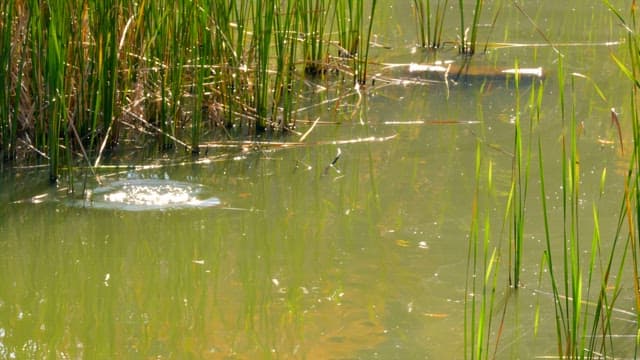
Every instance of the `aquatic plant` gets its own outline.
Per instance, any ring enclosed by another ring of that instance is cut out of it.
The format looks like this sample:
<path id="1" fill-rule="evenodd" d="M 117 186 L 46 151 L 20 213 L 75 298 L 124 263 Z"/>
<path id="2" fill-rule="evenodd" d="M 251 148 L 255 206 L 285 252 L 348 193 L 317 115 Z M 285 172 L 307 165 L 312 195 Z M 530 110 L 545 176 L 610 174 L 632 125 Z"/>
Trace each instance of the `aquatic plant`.
<path id="1" fill-rule="evenodd" d="M 523 131 L 521 123 L 521 105 L 518 69 L 517 61 L 515 65 L 516 72 L 514 76 L 515 90 L 514 152 L 512 168 L 511 184 L 508 199 L 507 210 L 511 212 L 512 216 L 512 240 L 510 243 L 510 264 L 512 268 L 512 277 L 510 276 L 510 284 L 515 288 L 520 287 L 520 277 L 521 265 L 524 249 L 524 232 L 526 203 L 529 175 L 530 153 L 530 146 L 526 152 L 523 148 Z M 530 126 L 529 131 L 530 137 L 533 126 L 533 122 L 529 122 Z"/>
<path id="2" fill-rule="evenodd" d="M 610 54 L 613 60 L 624 75 L 631 81 L 630 98 L 630 119 L 632 131 L 632 148 L 624 189 L 624 197 L 622 205 L 618 232 L 616 236 L 616 243 L 619 237 L 623 237 L 625 255 L 629 250 L 631 259 L 633 293 L 635 305 L 636 319 L 640 318 L 640 272 L 640 248 L 638 244 L 640 237 L 640 111 L 639 107 L 640 73 L 640 32 L 637 8 L 635 1 L 630 7 L 630 13 L 628 19 L 614 6 L 607 0 L 603 0 L 608 9 L 616 16 L 622 26 L 626 31 L 627 49 L 629 57 L 627 64 L 616 55 Z M 638 354 L 640 341 L 640 321 L 635 321 L 636 331 L 635 350 Z M 612 121 L 618 122 L 614 109 L 612 109 Z M 626 233 L 621 226 L 626 225 Z M 615 283 L 617 290 L 619 284 Z"/>
<path id="3" fill-rule="evenodd" d="M 0 65 L 4 70 L 0 78 L 7 85 L 0 95 L 0 149 L 4 160 L 15 159 L 17 154 L 37 154 L 49 164 L 51 181 L 56 181 L 64 169 L 71 168 L 80 157 L 94 166 L 99 164 L 103 154 L 125 143 L 144 145 L 153 139 L 160 150 L 179 149 L 197 154 L 204 136 L 223 127 L 222 136 L 232 135 L 226 128 L 242 128 L 240 135 L 258 135 L 265 130 L 283 131 L 293 124 L 292 114 L 300 91 L 298 67 L 301 59 L 307 74 L 320 74 L 327 68 L 328 49 L 337 36 L 343 55 L 349 59 L 344 69 L 354 77 L 354 83 L 365 84 L 368 53 L 376 2 L 311 0 L 258 2 L 247 0 L 229 2 L 209 1 L 198 3 L 166 2 L 134 2 L 124 0 L 108 3 L 92 1 L 57 1 L 11 0 L 3 2 L 0 17 Z M 334 23 L 338 24 L 338 35 L 325 30 Z"/>
<path id="4" fill-rule="evenodd" d="M 435 10 L 430 0 L 413 0 L 417 29 L 419 37 L 419 46 L 432 48 L 436 49 L 442 47 L 442 36 L 444 23 L 448 2 L 448 0 L 437 0 L 435 3 Z"/>
<path id="5" fill-rule="evenodd" d="M 446 14 L 451 8 L 448 4 L 449 0 L 414 0 L 413 5 L 416 24 L 416 30 L 418 37 L 418 44 L 424 48 L 439 49 L 447 42 L 443 40 L 443 31 L 445 23 Z M 484 6 L 484 0 L 474 0 L 471 21 L 472 22 L 468 22 L 469 18 L 465 16 L 465 1 L 458 0 L 457 7 L 459 18 L 459 32 L 457 36 L 458 52 L 465 55 L 472 55 L 476 53 L 478 41 L 479 22 Z M 491 29 L 493 29 L 500 11 L 501 4 L 498 4 L 496 13 L 494 14 Z"/>
<path id="6" fill-rule="evenodd" d="M 368 18 L 369 19 L 367 27 L 361 26 L 360 31 L 364 36 L 366 31 L 366 41 L 360 45 L 360 50 L 358 54 L 362 54 L 362 56 L 358 56 L 358 60 L 356 68 L 356 81 L 362 85 L 366 83 L 367 77 L 367 73 L 369 58 L 369 54 L 371 39 L 373 28 L 373 22 L 375 15 L 377 0 L 371 0 L 370 12 Z M 361 0 L 360 4 L 364 3 Z M 360 11 L 363 11 L 362 7 Z"/>
<path id="7" fill-rule="evenodd" d="M 464 329 L 465 359 L 489 359 L 490 343 L 499 341 L 498 336 L 494 339 L 490 337 L 495 306 L 500 254 L 499 248 L 490 241 L 491 237 L 490 202 L 488 198 L 481 198 L 480 189 L 485 185 L 489 196 L 493 191 L 493 166 L 491 161 L 487 164 L 486 184 L 482 180 L 483 161 L 481 143 L 479 142 L 476 149 L 475 185 L 471 213 L 471 223 L 469 236 L 467 260 L 467 273 L 465 286 Z M 485 204 L 480 210 L 481 203 Z"/>
<path id="8" fill-rule="evenodd" d="M 476 0 L 475 2 L 471 24 L 470 26 L 467 25 L 465 17 L 464 6 L 464 0 L 459 0 L 460 27 L 459 40 L 460 41 L 459 52 L 468 55 L 472 55 L 476 52 L 478 29 L 479 21 L 483 8 L 484 0 Z"/>
<path id="9" fill-rule="evenodd" d="M 367 77 L 367 70 L 369 51 L 377 0 L 372 0 L 370 7 L 369 12 L 365 11 L 365 6 L 364 1 L 344 0 L 336 0 L 336 21 L 338 32 L 338 45 L 340 49 L 339 53 L 341 57 L 349 59 L 354 73 L 354 83 L 358 85 L 365 85 Z"/>
<path id="10" fill-rule="evenodd" d="M 580 125 L 576 115 L 576 105 L 579 101 L 576 96 L 576 81 L 589 78 L 577 73 L 570 74 L 570 110 L 566 110 L 567 102 L 565 86 L 566 77 L 562 57 L 558 58 L 558 79 L 560 110 L 564 130 L 562 136 L 562 237 L 561 254 L 556 254 L 552 245 L 547 199 L 549 195 L 545 187 L 545 174 L 541 138 L 538 139 L 538 150 L 540 181 L 540 192 L 545 232 L 545 249 L 544 258 L 551 287 L 551 294 L 555 310 L 555 319 L 557 350 L 559 357 L 576 358 L 588 358 L 606 356 L 614 353 L 614 330 L 612 322 L 616 301 L 621 290 L 621 281 L 626 255 L 626 245 L 621 249 L 620 233 L 625 214 L 622 210 L 611 248 L 606 252 L 602 252 L 598 205 L 594 202 L 592 207 L 593 235 L 590 242 L 586 241 L 582 235 L 584 227 L 580 209 L 582 193 L 580 189 L 581 179 L 579 144 Z M 606 169 L 602 172 L 600 184 L 600 198 L 604 192 Z M 587 262 L 581 259 L 586 250 L 590 255 Z M 601 98 L 606 101 L 601 91 L 592 83 Z M 617 278 L 614 284 L 610 284 L 614 270 Z M 556 260 L 559 255 L 560 267 Z"/>
<path id="11" fill-rule="evenodd" d="M 363 20 L 360 18 L 364 15 L 359 11 L 360 7 L 357 7 L 360 2 L 352 0 L 337 0 L 335 8 L 335 18 L 337 30 L 339 53 L 340 56 L 346 58 L 353 58 L 357 52 L 359 47 L 359 43 L 361 39 L 358 34 L 359 27 Z"/>
<path id="12" fill-rule="evenodd" d="M 0 92 L 0 141 L 2 146 L 0 149 L 0 158 L 6 160 L 15 158 L 16 154 L 16 140 L 17 122 L 15 119 L 15 112 L 9 111 L 14 108 L 12 105 L 12 98 L 9 91 L 4 90 Z M 12 64 L 10 54 L 14 28 L 13 13 L 14 8 L 7 2 L 3 2 L 3 6 L 0 10 L 0 70 L 0 83 L 5 84 L 13 83 L 9 77 L 13 72 L 8 70 L 16 64 Z M 13 98 L 18 99 L 21 92 L 19 88 L 17 88 Z"/>
<path id="13" fill-rule="evenodd" d="M 329 14 L 332 14 L 330 9 L 331 2 L 326 0 L 298 0 L 296 3 L 298 16 L 294 17 L 300 24 L 300 32 L 305 36 L 303 44 L 304 67 L 305 73 L 312 75 L 320 74 L 326 71 L 328 51 L 328 45 L 326 41 L 326 28 L 329 24 Z M 337 15 L 339 13 L 334 11 L 333 14 Z"/>
<path id="14" fill-rule="evenodd" d="M 614 325 L 617 301 L 621 293 L 628 248 L 633 253 L 637 245 L 631 244 L 636 237 L 635 233 L 624 234 L 624 225 L 626 221 L 631 232 L 635 229 L 637 208 L 633 208 L 638 193 L 633 182 L 637 182 L 636 157 L 632 160 L 620 213 L 620 218 L 611 246 L 604 252 L 601 246 L 600 216 L 597 202 L 593 203 L 591 210 L 593 234 L 590 240 L 585 239 L 585 221 L 582 214 L 583 194 L 581 176 L 579 142 L 581 128 L 577 113 L 577 82 L 585 81 L 593 87 L 600 98 L 607 103 L 603 93 L 589 77 L 576 73 L 566 74 L 561 55 L 558 60 L 558 95 L 563 129 L 561 137 L 561 204 L 562 218 L 559 231 L 552 231 L 549 219 L 551 215 L 547 201 L 551 197 L 546 188 L 544 157 L 542 142 L 543 135 L 537 130 L 542 110 L 542 99 L 545 92 L 543 82 L 533 82 L 528 90 L 529 96 L 525 106 L 521 106 L 521 90 L 517 71 L 514 80 L 515 107 L 514 126 L 514 143 L 511 181 L 507 198 L 504 222 L 509 224 L 509 289 L 505 290 L 507 300 L 521 285 L 521 270 L 525 249 L 525 226 L 529 217 L 527 213 L 528 185 L 532 178 L 531 168 L 536 134 L 541 207 L 544 224 L 545 246 L 539 272 L 548 274 L 550 292 L 535 290 L 540 294 L 548 295 L 556 311 L 554 319 L 558 356 L 562 358 L 591 358 L 595 356 L 608 356 L 615 353 L 616 335 Z M 479 225 L 483 213 L 489 213 L 488 208 L 480 212 L 478 203 L 479 171 L 476 164 L 476 188 L 473 201 L 469 247 L 465 308 L 465 357 L 474 359 L 489 358 L 488 346 L 495 342 L 497 351 L 502 331 L 496 331 L 490 340 L 492 316 L 494 311 L 497 270 L 496 258 L 500 253 L 500 244 L 490 244 L 488 240 L 481 244 L 479 234 L 483 231 L 489 232 L 490 222 L 487 215 L 482 231 Z M 599 197 L 604 194 L 606 169 L 601 174 Z M 534 334 L 538 333 L 540 323 L 537 310 L 534 322 Z M 508 305 L 505 303 L 499 329 L 503 328 Z M 561 233 L 560 244 L 554 244 L 552 233 Z M 634 283 L 637 283 L 637 263 L 633 261 Z M 538 280 L 542 289 L 545 285 L 541 275 Z M 477 149 L 476 162 L 483 157 Z M 522 125 L 527 113 L 528 127 Z M 486 186 L 491 189 L 490 177 Z"/>

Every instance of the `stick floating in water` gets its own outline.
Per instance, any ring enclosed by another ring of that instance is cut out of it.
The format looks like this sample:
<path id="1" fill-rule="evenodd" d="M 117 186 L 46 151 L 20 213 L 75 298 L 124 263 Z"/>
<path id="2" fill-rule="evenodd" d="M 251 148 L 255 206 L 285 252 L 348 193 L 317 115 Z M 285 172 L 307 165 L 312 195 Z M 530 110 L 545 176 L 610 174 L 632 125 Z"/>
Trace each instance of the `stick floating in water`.
<path id="1" fill-rule="evenodd" d="M 452 61 L 439 61 L 432 64 L 419 64 L 413 63 L 406 65 L 409 73 L 415 73 L 438 74 L 446 75 L 451 74 L 457 76 L 461 75 L 479 77 L 483 76 L 490 77 L 499 77 L 507 75 L 513 75 L 517 74 L 521 76 L 536 77 L 542 78 L 544 75 L 542 67 L 528 68 L 497 68 L 490 66 L 475 66 L 467 63 L 459 64 Z M 401 66 L 401 65 L 390 66 L 394 68 Z"/>
<path id="2" fill-rule="evenodd" d="M 539 68 L 526 68 L 512 69 L 508 69 L 502 70 L 502 73 L 509 74 L 528 75 L 530 76 L 543 77 L 543 71 L 542 67 L 537 67 Z"/>

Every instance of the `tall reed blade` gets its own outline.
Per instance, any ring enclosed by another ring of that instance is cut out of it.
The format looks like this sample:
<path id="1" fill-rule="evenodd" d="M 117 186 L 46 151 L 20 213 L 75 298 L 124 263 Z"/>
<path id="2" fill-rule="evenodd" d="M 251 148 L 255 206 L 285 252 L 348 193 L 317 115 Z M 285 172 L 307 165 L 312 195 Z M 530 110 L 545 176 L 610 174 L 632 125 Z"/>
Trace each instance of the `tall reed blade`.
<path id="1" fill-rule="evenodd" d="M 278 130 L 283 130 L 294 122 L 291 118 L 293 112 L 295 85 L 295 70 L 297 41 L 291 40 L 300 20 L 293 3 L 288 1 L 283 9 L 279 4 L 276 9 L 277 15 L 275 19 L 275 35 L 276 69 L 273 88 L 272 119 L 273 127 Z M 324 26 L 317 25 L 326 21 L 325 17 L 327 12 L 323 10 L 325 5 L 318 0 L 316 18 L 312 22 L 317 30 L 315 35 L 321 38 L 313 41 L 321 43 L 312 47 L 312 58 L 320 57 L 312 62 L 314 71 L 309 71 L 309 61 L 305 65 L 305 72 L 309 74 L 315 71 L 323 72 L 325 67 L 320 59 L 327 55 L 322 53 L 324 46 L 322 45 L 324 34 Z"/>
<path id="2" fill-rule="evenodd" d="M 472 212 L 468 247 L 465 289 L 464 327 L 465 359 L 488 359 L 491 341 L 499 342 L 499 336 L 493 339 L 489 335 L 492 331 L 492 322 L 495 305 L 497 282 L 499 270 L 499 249 L 492 244 L 490 213 L 491 203 L 487 197 L 481 196 L 480 189 L 485 186 L 489 195 L 493 192 L 493 167 L 492 162 L 488 162 L 486 184 L 482 180 L 482 168 L 483 158 L 481 152 L 481 144 L 477 143 L 476 150 L 475 184 L 472 206 Z"/>
<path id="3" fill-rule="evenodd" d="M 436 49 L 440 48 L 442 45 L 442 34 L 445 16 L 448 6 L 448 0 L 436 0 L 434 10 L 430 0 L 413 0 L 417 26 L 417 30 L 420 41 L 420 46 Z"/>
<path id="4" fill-rule="evenodd" d="M 285 25 L 295 17 L 296 21 L 299 21 L 302 34 L 304 34 L 303 50 L 305 63 L 304 67 L 307 74 L 314 75 L 322 73 L 326 70 L 326 61 L 327 53 L 325 43 L 326 42 L 325 35 L 326 31 L 325 26 L 327 26 L 330 2 L 326 0 L 297 0 L 297 14 L 293 14 L 292 2 L 287 2 L 286 21 L 281 24 Z M 288 31 L 292 29 L 288 26 L 283 27 L 284 34 L 279 32 L 280 36 L 289 36 Z M 289 41 L 293 46 L 294 41 Z"/>
<path id="5" fill-rule="evenodd" d="M 0 70 L 0 84 L 11 84 L 10 74 L 12 73 L 12 49 L 11 42 L 12 40 L 13 14 L 14 5 L 9 1 L 5 1 L 0 8 Z M 10 93 L 4 85 L 0 91 L 0 140 L 1 144 L 0 153 L 0 159 L 10 159 L 15 157 L 15 144 L 14 140 L 16 136 L 13 130 L 14 124 L 17 120 L 12 112 L 18 112 L 11 105 Z"/>
<path id="6" fill-rule="evenodd" d="M 364 53 L 364 56 L 358 59 L 358 63 L 360 66 L 360 71 L 356 72 L 362 76 L 358 80 L 358 84 L 365 85 L 367 77 L 367 72 L 369 57 L 369 53 L 373 28 L 373 22 L 375 15 L 377 0 L 372 0 L 371 7 L 367 29 L 366 37 L 366 41 L 364 43 L 364 49 L 361 48 L 361 50 L 358 54 Z M 364 31 L 364 28 L 361 28 L 361 31 Z"/>
<path id="7" fill-rule="evenodd" d="M 476 51 L 479 21 L 484 5 L 484 0 L 475 0 L 473 15 L 470 27 L 469 28 L 465 22 L 464 0 L 459 0 L 458 4 L 460 13 L 460 28 L 459 39 L 460 43 L 459 52 L 466 55 L 473 55 Z"/>
<path id="8" fill-rule="evenodd" d="M 60 18 L 56 17 L 52 17 L 49 24 L 48 29 L 46 65 L 46 71 L 47 99 L 50 104 L 48 115 L 48 144 L 49 166 L 49 178 L 51 182 L 56 182 L 59 175 L 60 151 L 60 138 L 61 132 L 64 128 L 64 121 L 66 116 L 64 105 L 65 100 L 64 91 L 65 70 L 64 65 L 64 43 L 63 39 L 65 38 L 64 25 L 59 22 Z M 54 14 L 59 11 L 64 12 L 64 7 L 61 3 L 49 3 L 49 11 Z"/>
<path id="9" fill-rule="evenodd" d="M 510 203 L 512 215 L 512 250 L 510 253 L 513 260 L 513 275 L 511 279 L 511 285 L 515 288 L 520 287 L 520 273 L 522 265 L 522 259 L 524 252 L 524 228 L 526 216 L 526 205 L 531 154 L 531 135 L 533 131 L 533 121 L 529 121 L 529 139 L 526 143 L 529 144 L 525 150 L 525 139 L 523 137 L 523 131 L 521 115 L 520 81 L 518 70 L 518 64 L 516 60 L 514 77 L 515 87 L 515 101 L 514 152 L 510 198 L 512 199 Z M 531 91 L 530 108 L 534 101 L 535 87 L 535 82 Z"/>
<path id="10" fill-rule="evenodd" d="M 258 2 L 254 5 L 253 22 L 253 27 L 254 37 L 252 40 L 255 44 L 257 64 L 254 71 L 255 82 L 254 87 L 254 94 L 255 108 L 257 119 L 257 126 L 262 129 L 266 128 L 268 124 L 270 95 L 270 88 L 269 88 L 271 77 L 269 70 L 270 57 L 272 40 L 272 33 L 276 15 L 275 10 L 275 3 L 268 1 L 264 2 Z"/>

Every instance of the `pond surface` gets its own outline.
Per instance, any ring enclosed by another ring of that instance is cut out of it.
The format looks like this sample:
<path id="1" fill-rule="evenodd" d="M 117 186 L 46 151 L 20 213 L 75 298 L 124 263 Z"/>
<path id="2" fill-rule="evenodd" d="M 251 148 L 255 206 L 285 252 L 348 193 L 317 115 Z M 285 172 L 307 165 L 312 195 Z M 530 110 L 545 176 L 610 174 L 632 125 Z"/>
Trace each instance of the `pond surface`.
<path id="1" fill-rule="evenodd" d="M 100 184 L 92 189 L 86 189 L 84 199 L 72 203 L 76 206 L 98 208 L 109 210 L 144 211 L 161 210 L 171 210 L 185 208 L 203 208 L 221 205 L 221 201 L 217 197 L 203 198 L 201 193 L 205 190 L 203 186 L 195 183 L 181 182 L 164 179 L 148 179 L 135 178 L 131 179 L 121 179 Z"/>
<path id="2" fill-rule="evenodd" d="M 547 275 L 540 264 L 545 245 L 540 201 L 537 134 L 541 135 L 553 248 L 562 248 L 562 137 L 572 116 L 580 123 L 581 236 L 589 242 L 593 232 L 593 205 L 597 205 L 603 252 L 610 247 L 617 223 L 629 154 L 621 152 L 609 112 L 615 108 L 623 122 L 623 140 L 630 140 L 629 85 L 610 58 L 611 52 L 625 59 L 625 45 L 602 45 L 623 39 L 623 30 L 600 1 L 532 1 L 524 9 L 538 25 L 538 30 L 515 8 L 505 2 L 491 40 L 540 44 L 544 46 L 495 49 L 472 60 L 483 66 L 543 68 L 545 76 L 515 86 L 512 79 L 433 82 L 380 65 L 377 85 L 359 93 L 348 87 L 334 87 L 309 99 L 310 105 L 333 99 L 301 116 L 336 124 L 318 125 L 299 146 L 264 146 L 193 161 L 178 158 L 163 165 L 112 172 L 110 188 L 88 179 L 89 188 L 101 198 L 90 206 L 71 206 L 65 201 L 24 201 L 39 195 L 57 200 L 64 191 L 47 187 L 45 170 L 4 170 L 0 179 L 0 358 L 58 358 L 331 359 L 456 359 L 464 357 L 465 309 L 469 240 L 475 190 L 483 195 L 481 220 L 491 223 L 489 239 L 501 252 L 494 323 L 504 323 L 500 342 L 490 351 L 502 359 L 556 356 L 555 312 Z M 534 138 L 521 284 L 517 292 L 508 286 L 510 220 L 504 218 L 512 174 L 515 118 L 520 116 L 524 125 L 537 119 L 527 103 L 539 95 L 543 99 Z M 394 49 L 377 49 L 371 56 L 381 64 L 425 63 L 439 57 L 456 60 L 455 50 L 438 54 L 412 48 L 415 38 L 412 22 L 406 21 L 409 3 L 381 2 L 377 41 Z M 618 358 L 632 358 L 636 327 L 631 284 L 617 299 L 615 350 Z M 540 31 L 556 43 L 566 75 L 564 121 L 557 77 L 560 56 L 541 36 Z M 151 181 L 135 202 L 127 202 L 113 193 L 133 194 L 127 175 Z M 483 180 L 491 162 L 492 186 L 485 180 L 476 188 L 476 154 L 481 154 Z M 162 201 L 168 185 L 182 198 Z M 495 12 L 495 2 L 488 2 L 486 23 Z M 606 169 L 605 191 L 600 193 L 602 174 Z M 111 199 L 120 205 L 102 207 Z"/>

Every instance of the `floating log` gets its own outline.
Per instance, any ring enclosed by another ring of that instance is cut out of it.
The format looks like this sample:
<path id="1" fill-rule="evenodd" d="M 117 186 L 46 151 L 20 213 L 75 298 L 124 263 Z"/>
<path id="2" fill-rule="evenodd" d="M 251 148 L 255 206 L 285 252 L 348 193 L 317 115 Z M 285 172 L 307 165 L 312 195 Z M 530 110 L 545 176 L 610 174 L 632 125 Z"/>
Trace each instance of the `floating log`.
<path id="1" fill-rule="evenodd" d="M 465 82 L 485 81 L 486 80 L 492 81 L 513 79 L 517 75 L 522 80 L 532 80 L 544 77 L 543 67 L 527 68 L 504 68 L 488 65 L 475 65 L 468 61 L 462 63 L 454 61 L 438 61 L 431 64 L 420 64 L 416 63 L 404 64 L 388 64 L 386 68 L 393 70 L 396 75 L 398 75 L 397 71 L 400 70 L 403 77 L 407 77 L 410 79 L 423 79 L 440 81 Z"/>
<path id="2" fill-rule="evenodd" d="M 503 79 L 517 75 L 523 78 L 543 78 L 543 71 L 542 67 L 532 68 L 500 68 L 483 65 L 473 65 L 468 62 L 461 64 L 451 61 L 447 62 L 437 62 L 433 64 L 418 64 L 412 63 L 408 65 L 409 74 L 420 74 L 441 76 L 444 79 L 456 80 L 472 78 L 487 78 L 493 80 Z"/>

